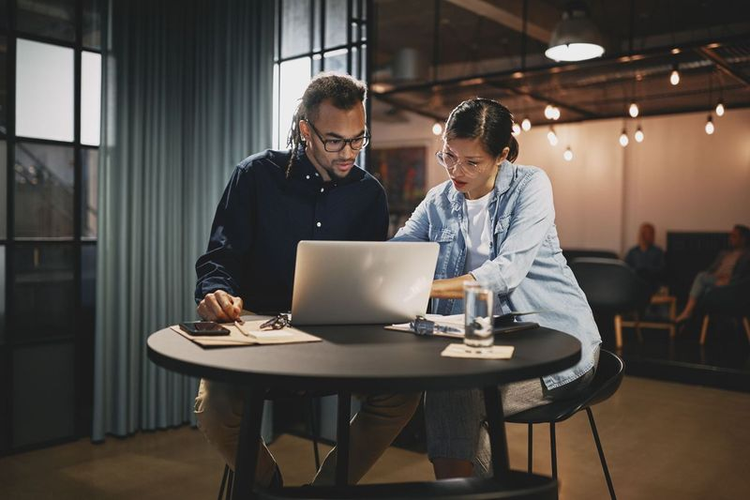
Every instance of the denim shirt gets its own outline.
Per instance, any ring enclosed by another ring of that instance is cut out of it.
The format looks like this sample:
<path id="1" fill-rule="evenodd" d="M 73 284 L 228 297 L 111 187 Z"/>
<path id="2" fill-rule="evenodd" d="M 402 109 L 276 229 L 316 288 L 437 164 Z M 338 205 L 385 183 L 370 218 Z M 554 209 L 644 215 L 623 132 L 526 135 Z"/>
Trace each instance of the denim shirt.
<path id="1" fill-rule="evenodd" d="M 471 272 L 477 281 L 488 286 L 495 292 L 494 314 L 502 314 L 514 311 L 541 311 L 525 317 L 544 326 L 565 332 L 580 340 L 582 347 L 581 360 L 573 368 L 542 378 L 546 388 L 552 389 L 571 382 L 595 366 L 594 353 L 602 342 L 587 300 L 562 254 L 554 221 L 555 215 L 551 184 L 545 172 L 537 167 L 516 165 L 505 160 L 500 167 L 488 207 L 494 235 L 491 239 L 489 260 Z M 440 251 L 434 279 L 445 279 L 464 275 L 467 252 L 466 244 L 468 227 L 465 197 L 448 181 L 431 189 L 403 227 L 398 232 L 392 241 L 432 241 L 440 243 Z M 463 301 L 459 299 L 432 299 L 432 311 L 439 314 L 463 314 Z"/>

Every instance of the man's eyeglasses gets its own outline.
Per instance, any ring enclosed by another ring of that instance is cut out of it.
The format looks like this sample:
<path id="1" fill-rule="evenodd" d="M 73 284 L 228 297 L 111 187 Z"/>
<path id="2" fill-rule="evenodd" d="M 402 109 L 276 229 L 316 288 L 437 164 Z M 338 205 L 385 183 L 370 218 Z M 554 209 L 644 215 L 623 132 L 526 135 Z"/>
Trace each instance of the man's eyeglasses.
<path id="1" fill-rule="evenodd" d="M 338 138 L 334 139 L 325 139 L 310 121 L 304 120 L 307 122 L 323 144 L 326 152 L 341 152 L 347 144 L 352 150 L 357 151 L 367 146 L 371 137 L 367 132 L 362 136 L 349 139 Z"/>
<path id="2" fill-rule="evenodd" d="M 482 169 L 482 164 L 469 160 L 461 160 L 449 152 L 438 151 L 436 153 L 436 157 L 439 164 L 448 170 L 453 170 L 460 164 L 466 174 L 470 176 L 478 174 Z"/>

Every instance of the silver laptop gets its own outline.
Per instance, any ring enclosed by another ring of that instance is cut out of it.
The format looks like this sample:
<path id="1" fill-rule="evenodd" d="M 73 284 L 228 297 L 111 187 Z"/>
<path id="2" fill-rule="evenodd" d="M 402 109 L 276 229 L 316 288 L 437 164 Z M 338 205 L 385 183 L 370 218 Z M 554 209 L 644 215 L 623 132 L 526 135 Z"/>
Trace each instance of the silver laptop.
<path id="1" fill-rule="evenodd" d="M 378 324 L 403 322 L 413 319 L 416 315 L 425 313 L 434 276 L 439 249 L 439 244 L 432 242 L 359 242 L 337 241 L 301 241 L 298 246 L 294 282 L 292 306 L 292 323 L 296 325 L 337 324 Z"/>

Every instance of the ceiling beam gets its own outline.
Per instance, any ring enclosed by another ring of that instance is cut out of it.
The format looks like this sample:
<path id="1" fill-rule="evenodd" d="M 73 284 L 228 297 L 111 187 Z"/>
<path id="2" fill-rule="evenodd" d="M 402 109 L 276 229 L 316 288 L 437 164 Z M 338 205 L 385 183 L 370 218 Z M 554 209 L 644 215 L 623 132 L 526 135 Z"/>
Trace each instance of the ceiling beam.
<path id="1" fill-rule="evenodd" d="M 422 109 L 417 106 L 411 105 L 387 96 L 376 95 L 377 99 L 394 107 L 408 111 L 413 113 L 436 121 L 443 122 L 447 117 L 436 113 Z"/>
<path id="2" fill-rule="evenodd" d="M 614 63 L 625 63 L 641 61 L 645 59 L 664 56 L 672 53 L 673 47 L 655 47 L 657 48 L 644 49 L 631 54 L 620 54 L 583 61 L 561 64 L 550 64 L 521 71 L 513 69 L 430 81 L 422 83 L 398 85 L 379 92 L 372 88 L 374 94 L 383 95 L 395 94 L 403 92 L 431 90 L 436 92 L 439 88 L 485 83 L 486 79 L 495 78 L 507 78 L 520 79 L 538 76 L 574 72 L 581 70 L 605 67 Z M 730 46 L 736 43 L 746 43 L 747 38 L 743 36 L 733 36 L 725 38 L 701 41 L 680 45 L 681 50 L 696 49 L 703 47 L 715 47 Z"/>
<path id="3" fill-rule="evenodd" d="M 706 46 L 696 48 L 696 51 L 707 59 L 715 63 L 718 68 L 723 72 L 746 86 L 750 86 L 750 79 L 733 68 L 729 62 L 721 56 L 717 54 L 710 48 Z"/>
<path id="4" fill-rule="evenodd" d="M 520 33 L 523 32 L 523 18 L 506 10 L 496 6 L 484 0 L 445 0 L 457 6 L 493 21 L 497 23 Z M 527 36 L 548 44 L 551 37 L 551 31 L 527 20 L 526 27 Z"/>
<path id="5" fill-rule="evenodd" d="M 523 90 L 519 88 L 492 82 L 486 82 L 487 85 L 509 91 L 517 95 L 528 97 L 539 102 L 551 104 L 559 108 L 566 109 L 576 113 L 587 119 L 597 119 L 601 117 L 598 114 L 584 108 L 553 99 L 538 93 Z"/>

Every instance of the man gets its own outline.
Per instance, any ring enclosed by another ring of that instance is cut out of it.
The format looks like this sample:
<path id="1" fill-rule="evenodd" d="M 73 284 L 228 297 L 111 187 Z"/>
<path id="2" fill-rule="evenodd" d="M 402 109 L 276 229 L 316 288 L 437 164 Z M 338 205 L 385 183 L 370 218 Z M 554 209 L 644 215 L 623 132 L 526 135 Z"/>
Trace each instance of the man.
<path id="1" fill-rule="evenodd" d="M 659 284 L 663 279 L 664 267 L 664 251 L 654 243 L 655 239 L 655 229 L 653 225 L 649 223 L 644 223 L 639 227 L 638 244 L 629 250 L 624 261 L 651 285 L 654 291 L 658 288 Z"/>
<path id="2" fill-rule="evenodd" d="M 742 281 L 750 278 L 750 228 L 743 225 L 735 225 L 729 236 L 730 250 L 720 252 L 713 264 L 705 271 L 698 273 L 693 282 L 685 308 L 676 319 L 675 323 L 683 323 L 690 319 L 700 299 L 709 289 L 724 286 Z"/>
<path id="3" fill-rule="evenodd" d="M 389 222 L 385 192 L 376 179 L 354 164 L 356 155 L 370 140 L 365 128 L 365 85 L 349 76 L 321 73 L 309 84 L 296 111 L 289 137 L 290 151 L 265 151 L 245 159 L 236 167 L 217 209 L 207 253 L 198 259 L 196 266 L 198 278 L 195 294 L 200 317 L 225 323 L 237 319 L 243 309 L 259 312 L 277 312 L 290 310 L 297 243 L 302 240 L 385 240 Z M 362 408 L 351 423 L 349 478 L 355 484 L 374 463 L 408 422 L 419 403 L 419 394 L 365 396 Z M 195 407 L 200 429 L 234 469 L 242 410 L 242 390 L 202 379 Z M 260 444 L 256 479 L 260 485 L 280 485 L 280 472 L 266 445 Z M 336 449 L 325 458 L 314 484 L 334 484 Z"/>

